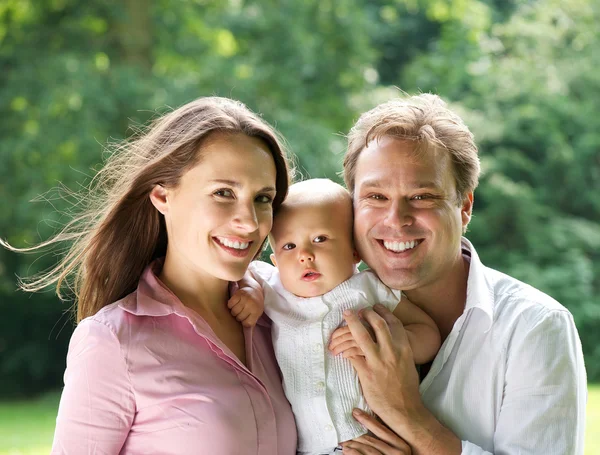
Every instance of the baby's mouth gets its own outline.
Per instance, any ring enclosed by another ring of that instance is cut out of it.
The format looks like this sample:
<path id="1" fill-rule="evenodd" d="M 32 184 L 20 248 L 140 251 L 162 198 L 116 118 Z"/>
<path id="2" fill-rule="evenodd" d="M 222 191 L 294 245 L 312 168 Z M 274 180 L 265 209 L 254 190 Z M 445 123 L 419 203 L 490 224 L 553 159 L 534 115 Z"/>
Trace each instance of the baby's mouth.
<path id="1" fill-rule="evenodd" d="M 303 274 L 302 275 L 301 279 L 305 281 L 313 281 L 317 279 L 321 276 L 321 273 L 320 273 L 315 270 L 309 269 L 310 270 L 305 270 Z"/>

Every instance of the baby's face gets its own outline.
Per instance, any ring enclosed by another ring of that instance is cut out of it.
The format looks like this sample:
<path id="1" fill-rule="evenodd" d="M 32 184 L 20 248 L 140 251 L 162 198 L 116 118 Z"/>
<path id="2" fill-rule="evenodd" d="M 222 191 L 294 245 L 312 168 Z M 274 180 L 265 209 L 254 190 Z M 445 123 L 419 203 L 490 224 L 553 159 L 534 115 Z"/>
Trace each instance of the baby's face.
<path id="1" fill-rule="evenodd" d="M 277 216 L 271 233 L 275 260 L 283 286 L 290 292 L 301 297 L 312 297 L 324 294 L 352 276 L 358 259 L 354 249 L 352 235 L 352 206 L 343 201 L 324 204 L 311 204 L 283 209 Z"/>

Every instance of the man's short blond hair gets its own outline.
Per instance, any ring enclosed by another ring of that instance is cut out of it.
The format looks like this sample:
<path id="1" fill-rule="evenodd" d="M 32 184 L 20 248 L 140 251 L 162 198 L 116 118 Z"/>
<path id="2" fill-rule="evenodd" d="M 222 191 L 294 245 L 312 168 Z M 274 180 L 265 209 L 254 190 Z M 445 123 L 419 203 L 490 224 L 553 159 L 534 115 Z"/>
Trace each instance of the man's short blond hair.
<path id="1" fill-rule="evenodd" d="M 451 159 L 458 197 L 460 201 L 477 187 L 480 173 L 480 165 L 477 148 L 473 135 L 460 117 L 449 109 L 446 104 L 439 96 L 431 94 L 421 94 L 414 96 L 399 98 L 384 103 L 361 115 L 348 135 L 348 146 L 343 165 L 344 180 L 350 193 L 354 194 L 356 167 L 360 154 L 371 141 L 386 137 L 391 137 L 415 143 L 415 151 L 425 151 L 435 150 L 449 153 Z"/>

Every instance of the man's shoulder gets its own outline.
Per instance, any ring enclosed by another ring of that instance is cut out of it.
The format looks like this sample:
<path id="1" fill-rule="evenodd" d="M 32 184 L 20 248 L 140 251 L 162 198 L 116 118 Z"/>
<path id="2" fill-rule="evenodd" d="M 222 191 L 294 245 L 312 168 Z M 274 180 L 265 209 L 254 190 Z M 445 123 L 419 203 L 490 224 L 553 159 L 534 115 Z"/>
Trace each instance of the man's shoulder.
<path id="1" fill-rule="evenodd" d="M 490 290 L 493 294 L 494 310 L 494 320 L 503 319 L 510 317 L 516 317 L 529 319 L 533 322 L 537 321 L 554 312 L 569 312 L 566 308 L 551 296 L 536 288 L 518 279 L 497 270 L 485 266 L 485 274 Z"/>

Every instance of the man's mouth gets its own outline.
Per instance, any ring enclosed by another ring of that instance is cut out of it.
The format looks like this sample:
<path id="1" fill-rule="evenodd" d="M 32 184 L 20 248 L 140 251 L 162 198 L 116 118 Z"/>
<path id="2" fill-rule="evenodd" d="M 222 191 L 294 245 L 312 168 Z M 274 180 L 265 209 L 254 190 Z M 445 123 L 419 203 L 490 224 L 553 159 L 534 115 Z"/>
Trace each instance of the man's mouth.
<path id="1" fill-rule="evenodd" d="M 396 253 L 400 253 L 414 248 L 424 241 L 421 239 L 417 239 L 415 240 L 407 241 L 405 242 L 393 240 L 380 240 L 379 242 L 383 245 L 386 250 Z"/>

